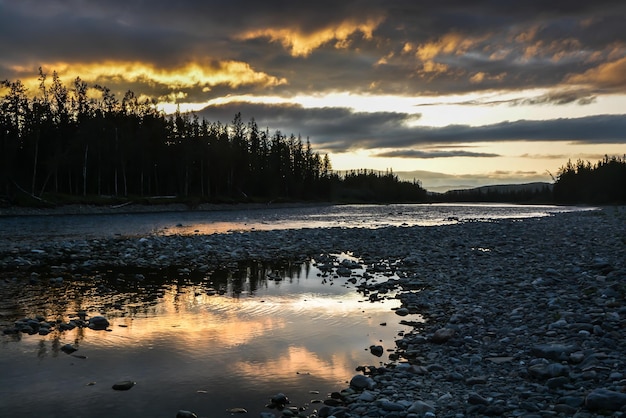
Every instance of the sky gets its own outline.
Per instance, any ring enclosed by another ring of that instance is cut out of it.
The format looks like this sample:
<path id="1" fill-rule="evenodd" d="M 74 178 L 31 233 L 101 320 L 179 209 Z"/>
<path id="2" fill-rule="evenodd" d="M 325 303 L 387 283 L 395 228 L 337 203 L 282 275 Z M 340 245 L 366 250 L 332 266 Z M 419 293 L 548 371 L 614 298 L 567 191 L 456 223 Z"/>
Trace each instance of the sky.
<path id="1" fill-rule="evenodd" d="M 308 138 L 316 151 L 329 155 L 334 170 L 368 169 L 393 172 L 402 178 L 419 180 L 430 191 L 494 184 L 550 181 L 569 160 L 599 161 L 604 155 L 626 155 L 626 3 L 622 0 L 525 0 L 436 0 L 307 1 L 291 0 L 174 0 L 0 0 L 0 80 L 20 80 L 36 95 L 39 66 L 50 75 L 54 70 L 68 86 L 77 77 L 91 85 L 105 85 L 120 99 L 128 89 L 142 98 L 156 99 L 163 111 L 192 111 L 210 121 L 231 122 L 238 111 L 245 122 L 254 118 L 260 128 Z"/>

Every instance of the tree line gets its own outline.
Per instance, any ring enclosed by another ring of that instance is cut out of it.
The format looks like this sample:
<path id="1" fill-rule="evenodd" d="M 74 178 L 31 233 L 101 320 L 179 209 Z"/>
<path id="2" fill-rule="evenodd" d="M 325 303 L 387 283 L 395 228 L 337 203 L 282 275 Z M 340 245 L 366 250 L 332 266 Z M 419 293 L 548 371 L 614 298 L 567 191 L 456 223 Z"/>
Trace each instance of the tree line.
<path id="1" fill-rule="evenodd" d="M 530 184 L 525 187 L 483 187 L 465 190 L 452 190 L 440 195 L 432 197 L 433 200 L 448 202 L 494 202 L 529 203 L 586 204 L 626 204 L 626 156 L 621 157 L 605 155 L 603 159 L 594 164 L 588 161 L 578 160 L 575 164 L 570 160 L 558 170 L 552 184 L 546 183 L 542 187 L 538 184 Z"/>
<path id="2" fill-rule="evenodd" d="M 439 201 L 448 202 L 493 202 L 491 203 L 501 202 L 523 204 L 542 204 L 553 203 L 553 186 L 547 183 L 540 187 L 535 187 L 519 188 L 502 186 L 501 188 L 495 187 L 482 187 L 465 190 L 451 190 L 446 192 L 438 198 Z"/>
<path id="3" fill-rule="evenodd" d="M 349 198 L 407 201 L 423 201 L 426 193 L 419 183 L 402 182 L 392 173 L 354 172 L 341 176 L 333 171 L 329 157 L 314 151 L 308 138 L 260 129 L 253 117 L 246 123 L 238 112 L 229 124 L 207 121 L 194 114 L 177 112 L 169 116 L 160 111 L 155 100 L 141 99 L 129 89 L 120 101 L 106 86 L 89 85 L 77 77 L 69 87 L 62 83 L 57 73 L 53 71 L 51 79 L 40 67 L 38 93 L 32 96 L 21 81 L 1 81 L 4 94 L 0 102 L 0 152 L 1 156 L 0 180 L 1 194 L 10 204 L 25 193 L 38 200 L 49 194 L 79 197 L 98 196 L 126 197 L 173 196 L 200 201 L 271 199 L 325 200 Z"/>
<path id="4" fill-rule="evenodd" d="M 560 168 L 553 189 L 555 202 L 573 204 L 583 203 L 592 204 L 609 204 L 626 203 L 626 155 L 621 157 L 604 155 L 606 156 L 593 165 L 588 161 L 579 160 L 575 163 L 568 161 L 566 165 Z"/>

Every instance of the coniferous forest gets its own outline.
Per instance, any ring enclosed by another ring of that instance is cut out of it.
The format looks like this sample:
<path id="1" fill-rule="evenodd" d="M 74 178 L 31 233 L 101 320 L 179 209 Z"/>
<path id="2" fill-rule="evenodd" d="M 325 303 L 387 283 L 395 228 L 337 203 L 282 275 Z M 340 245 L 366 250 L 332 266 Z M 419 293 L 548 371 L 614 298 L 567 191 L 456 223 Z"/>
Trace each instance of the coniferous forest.
<path id="1" fill-rule="evenodd" d="M 6 204 L 19 204 L 27 198 L 44 203 L 61 196 L 73 202 L 77 199 L 114 198 L 175 197 L 187 202 L 232 202 L 286 200 L 328 200 L 417 202 L 425 200 L 426 192 L 418 182 L 401 181 L 391 172 L 381 173 L 365 170 L 354 171 L 341 176 L 333 172 L 329 157 L 314 151 L 308 139 L 260 128 L 253 118 L 246 123 L 238 112 L 229 124 L 198 119 L 197 115 L 177 112 L 169 116 L 158 110 L 156 100 L 141 100 L 130 90 L 120 100 L 107 87 L 98 85 L 90 86 L 77 77 L 71 86 L 64 85 L 55 71 L 50 77 L 40 69 L 38 91 L 33 95 L 21 81 L 3 81 L 0 87 L 4 94 L 0 102 L 0 195 Z"/>
<path id="2" fill-rule="evenodd" d="M 559 203 L 576 204 L 582 203 L 595 204 L 626 204 L 626 157 L 606 156 L 601 160 L 592 165 L 589 161 L 578 160 L 575 165 L 570 161 L 560 169 L 554 185 L 553 192 L 555 201 Z"/>

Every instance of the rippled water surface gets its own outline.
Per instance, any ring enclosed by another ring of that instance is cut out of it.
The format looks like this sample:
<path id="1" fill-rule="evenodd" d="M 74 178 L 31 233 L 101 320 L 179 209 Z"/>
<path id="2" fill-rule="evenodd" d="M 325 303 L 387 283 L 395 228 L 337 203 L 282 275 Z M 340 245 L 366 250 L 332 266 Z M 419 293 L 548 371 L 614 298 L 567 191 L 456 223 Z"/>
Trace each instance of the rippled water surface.
<path id="1" fill-rule="evenodd" d="M 391 309 L 400 305 L 392 297 L 372 304 L 343 278 L 324 277 L 316 267 L 309 263 L 272 269 L 264 266 L 241 266 L 237 271 L 217 271 L 205 277 L 192 277 L 176 272 L 147 274 L 143 280 L 135 280 L 135 272 L 111 273 L 53 287 L 34 284 L 16 287 L 4 286 L 0 316 L 6 326 L 9 318 L 40 315 L 49 320 L 71 318 L 84 309 L 90 316 L 105 312 L 110 322 L 109 332 L 83 328 L 46 335 L 2 335 L 0 350 L 0 417 L 123 417 L 132 416 L 173 417 L 179 409 L 193 410 L 200 416 L 230 416 L 229 408 L 245 408 L 251 416 L 258 416 L 271 396 L 279 392 L 287 393 L 294 404 L 304 405 L 316 399 L 324 399 L 329 392 L 344 388 L 358 365 L 375 365 L 388 357 L 376 358 L 367 349 L 375 343 L 391 349 L 399 333 L 407 329 Z M 125 379 L 138 383 L 128 392 L 113 391 L 111 385 Z M 63 353 L 59 347 L 69 343 L 78 348 L 77 357 Z"/>
<path id="2" fill-rule="evenodd" d="M 200 211 L 153 213 L 69 216 L 65 215 L 41 216 L 0 217 L 0 237 L 13 240 L 44 240 L 52 238 L 95 238 L 119 235 L 143 235 L 153 233 L 171 234 L 220 233 L 232 231 L 330 227 L 353 228 L 377 228 L 389 226 L 435 226 L 467 221 L 487 221 L 495 219 L 539 217 L 555 213 L 587 209 L 583 208 L 542 205 L 483 204 L 394 204 L 390 205 L 336 205 L 289 208 L 269 205 L 264 209 Z"/>
<path id="3" fill-rule="evenodd" d="M 373 304 L 344 278 L 324 276 L 313 261 L 302 265 L 273 266 L 244 264 L 230 271 L 216 271 L 197 276 L 184 271 L 104 271 L 53 286 L 29 281 L 27 277 L 6 278 L 0 289 L 0 324 L 4 328 L 18 318 L 40 315 L 51 321 L 67 321 L 83 310 L 89 315 L 105 314 L 110 322 L 109 332 L 83 328 L 46 335 L 0 335 L 0 417 L 174 417 L 179 409 L 191 410 L 204 417 L 231 417 L 230 408 L 246 408 L 249 416 L 257 417 L 270 397 L 279 392 L 285 392 L 295 405 L 304 405 L 345 387 L 359 365 L 375 365 L 387 360 L 387 353 L 378 359 L 367 350 L 374 343 L 393 350 L 398 335 L 409 329 L 392 310 L 400 304 L 392 295 Z M 238 230 L 326 227 L 365 228 L 407 225 L 433 226 L 466 221 L 532 217 L 577 209 L 548 206 L 482 205 L 357 205 L 240 211 L 178 212 L 156 214 L 0 217 L 0 238 L 13 241 L 103 237 L 118 235 L 219 233 Z M 113 391 L 111 385 L 124 379 L 137 382 L 130 391 Z M 78 348 L 75 356 L 66 354 L 59 349 L 68 342 Z M 364 269 L 356 269 L 352 275 L 359 281 Z M 374 280 L 387 280 L 381 273 Z M 405 319 L 421 320 L 414 315 Z"/>

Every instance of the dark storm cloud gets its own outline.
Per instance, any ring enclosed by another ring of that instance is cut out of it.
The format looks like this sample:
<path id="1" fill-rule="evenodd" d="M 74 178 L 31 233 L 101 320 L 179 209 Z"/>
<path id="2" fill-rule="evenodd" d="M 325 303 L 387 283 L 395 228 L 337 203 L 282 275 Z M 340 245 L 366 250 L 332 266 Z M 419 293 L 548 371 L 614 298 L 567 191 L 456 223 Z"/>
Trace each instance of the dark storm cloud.
<path id="1" fill-rule="evenodd" d="M 145 62 L 159 69 L 176 68 L 190 62 L 236 61 L 248 64 L 254 71 L 288 81 L 271 85 L 252 83 L 232 87 L 225 82 L 204 90 L 189 88 L 186 101 L 200 101 L 226 93 L 274 94 L 317 93 L 328 91 L 344 91 L 416 95 L 540 87 L 563 88 L 566 83 L 582 84 L 588 89 L 587 98 L 605 91 L 624 92 L 626 79 L 615 67 L 626 55 L 626 4 L 622 1 L 449 1 L 428 2 L 402 1 L 335 1 L 297 2 L 281 0 L 262 1 L 218 1 L 112 0 L 99 2 L 74 0 L 20 1 L 0 0 L 0 79 L 23 76 L 28 68 L 35 73 L 38 65 L 61 63 L 102 63 L 106 61 Z M 176 89 L 164 85 L 158 93 L 165 94 Z M 568 97 L 550 103 L 567 103 Z M 141 94 L 141 82 L 133 89 Z M 612 83 L 605 83 L 608 73 Z M 149 78 L 142 85 L 150 86 Z"/>
<path id="2" fill-rule="evenodd" d="M 410 126 L 419 116 L 396 112 L 354 112 L 346 108 L 307 108 L 291 105 L 272 105 L 245 103 L 232 103 L 225 105 L 208 107 L 197 113 L 210 121 L 229 123 L 238 111 L 246 121 L 253 117 L 261 130 L 269 129 L 271 135 L 278 130 L 287 135 L 293 134 L 308 137 L 317 149 L 322 149 L 326 152 L 340 152 L 361 149 L 409 149 L 398 151 L 381 152 L 379 156 L 427 158 L 458 156 L 493 157 L 498 155 L 476 153 L 455 149 L 441 150 L 448 144 L 460 143 L 512 141 L 561 141 L 573 143 L 606 144 L 626 142 L 626 115 L 604 115 L 567 119 L 560 119 L 540 121 L 524 120 L 480 126 L 454 125 L 443 127 Z M 416 151 L 436 144 L 439 150 Z"/>

